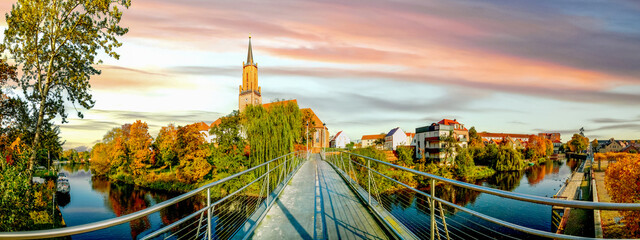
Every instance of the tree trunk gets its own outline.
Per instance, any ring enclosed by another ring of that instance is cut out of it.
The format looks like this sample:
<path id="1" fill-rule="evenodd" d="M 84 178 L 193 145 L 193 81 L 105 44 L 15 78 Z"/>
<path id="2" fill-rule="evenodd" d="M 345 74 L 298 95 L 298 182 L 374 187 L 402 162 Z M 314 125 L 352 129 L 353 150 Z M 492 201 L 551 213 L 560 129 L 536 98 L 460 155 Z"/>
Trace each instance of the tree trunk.
<path id="1" fill-rule="evenodd" d="M 29 160 L 28 169 L 28 179 L 31 179 L 32 177 L 34 165 L 37 154 L 37 151 L 39 146 L 40 136 L 40 132 L 42 127 L 44 115 L 44 111 L 46 99 L 46 96 L 48 92 L 48 84 L 45 88 L 45 90 L 41 96 L 41 100 L 39 109 L 38 118 L 38 119 L 35 130 L 35 134 L 33 142 L 31 147 L 32 149 L 32 154 Z"/>

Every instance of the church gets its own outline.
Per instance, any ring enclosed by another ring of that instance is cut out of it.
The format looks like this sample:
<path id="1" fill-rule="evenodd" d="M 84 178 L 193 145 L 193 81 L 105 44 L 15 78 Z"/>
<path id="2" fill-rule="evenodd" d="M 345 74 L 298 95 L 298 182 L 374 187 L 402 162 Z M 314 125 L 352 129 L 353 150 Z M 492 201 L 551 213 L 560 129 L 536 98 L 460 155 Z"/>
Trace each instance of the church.
<path id="1" fill-rule="evenodd" d="M 258 64 L 254 61 L 251 42 L 251 37 L 249 37 L 248 51 L 246 62 L 243 62 L 242 83 L 239 87 L 238 106 L 239 112 L 242 112 L 249 105 L 261 105 L 266 108 L 276 104 L 284 104 L 289 102 L 293 102 L 297 105 L 297 99 L 262 104 L 262 94 L 261 89 L 258 83 Z M 311 122 L 309 122 L 309 132 L 311 133 L 310 140 L 310 147 L 313 152 L 318 152 L 323 148 L 329 147 L 329 134 L 328 129 L 324 123 L 320 119 L 310 108 L 302 108 L 301 111 L 303 115 L 310 116 Z M 211 124 L 212 127 L 220 123 L 220 121 L 218 120 Z"/>

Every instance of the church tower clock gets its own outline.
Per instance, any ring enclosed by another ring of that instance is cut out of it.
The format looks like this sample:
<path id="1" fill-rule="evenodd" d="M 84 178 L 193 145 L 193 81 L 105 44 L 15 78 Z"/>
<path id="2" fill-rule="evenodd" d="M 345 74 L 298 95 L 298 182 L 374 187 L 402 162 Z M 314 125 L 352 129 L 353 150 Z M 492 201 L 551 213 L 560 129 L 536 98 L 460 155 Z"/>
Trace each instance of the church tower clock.
<path id="1" fill-rule="evenodd" d="M 242 84 L 239 88 L 239 111 L 241 112 L 245 109 L 247 105 L 258 105 L 262 104 L 261 93 L 261 89 L 258 85 L 258 70 L 257 63 L 254 63 L 253 59 L 251 43 L 251 37 L 249 37 L 248 53 L 246 62 L 243 62 L 243 69 Z"/>

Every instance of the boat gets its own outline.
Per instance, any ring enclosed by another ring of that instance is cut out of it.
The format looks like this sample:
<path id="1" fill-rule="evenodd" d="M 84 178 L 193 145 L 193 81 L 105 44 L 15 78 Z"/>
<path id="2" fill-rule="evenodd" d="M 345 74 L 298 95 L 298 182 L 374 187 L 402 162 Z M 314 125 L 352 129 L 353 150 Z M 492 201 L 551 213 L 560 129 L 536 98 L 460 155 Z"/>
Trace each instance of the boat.
<path id="1" fill-rule="evenodd" d="M 70 187 L 69 180 L 64 173 L 59 173 L 58 176 L 58 178 L 56 182 L 56 188 L 57 192 L 62 193 L 69 193 L 70 191 Z"/>

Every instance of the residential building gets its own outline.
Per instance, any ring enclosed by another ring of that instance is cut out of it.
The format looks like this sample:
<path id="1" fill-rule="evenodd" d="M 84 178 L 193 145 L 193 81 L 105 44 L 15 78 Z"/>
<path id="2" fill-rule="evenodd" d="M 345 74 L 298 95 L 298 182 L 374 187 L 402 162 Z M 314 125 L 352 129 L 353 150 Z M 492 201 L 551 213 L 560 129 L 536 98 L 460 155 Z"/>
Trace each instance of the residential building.
<path id="1" fill-rule="evenodd" d="M 430 125 L 416 128 L 414 143 L 416 147 L 416 158 L 422 158 L 423 154 L 425 158 L 428 158 L 442 160 L 446 158 L 445 150 L 446 146 L 443 139 L 453 133 L 460 147 L 467 148 L 469 137 L 468 129 L 465 128 L 463 124 L 459 123 L 456 119 L 452 120 L 448 119 L 444 119 L 436 123 Z M 450 157 L 455 157 L 456 153 L 455 153 Z"/>
<path id="2" fill-rule="evenodd" d="M 490 143 L 499 143 L 504 140 L 508 138 L 512 141 L 517 141 L 521 142 L 525 144 L 528 143 L 529 139 L 534 134 L 526 134 L 504 133 L 495 133 L 485 132 L 481 132 L 477 134 L 482 140 L 485 144 Z"/>
<path id="3" fill-rule="evenodd" d="M 384 150 L 396 150 L 397 146 L 407 146 L 411 143 L 408 140 L 407 134 L 401 129 L 399 127 L 392 129 L 385 137 Z"/>
<path id="4" fill-rule="evenodd" d="M 600 142 L 599 141 L 600 147 L 600 148 L 598 152 L 602 153 L 613 152 L 619 152 L 627 147 L 628 143 L 628 141 L 620 140 L 616 140 L 612 137 L 611 139 Z"/>
<path id="5" fill-rule="evenodd" d="M 376 146 L 375 142 L 379 139 L 384 139 L 386 135 L 387 134 L 375 134 L 373 135 L 363 135 L 361 139 L 361 147 L 364 148 L 368 147 L 373 146 L 381 150 L 382 146 Z"/>
<path id="6" fill-rule="evenodd" d="M 620 150 L 620 152 L 633 153 L 640 153 L 640 143 L 629 143 L 624 149 Z"/>
<path id="7" fill-rule="evenodd" d="M 346 148 L 346 145 L 350 143 L 351 141 L 349 137 L 342 131 L 341 131 L 331 138 L 330 143 L 330 147 L 335 148 Z"/>

